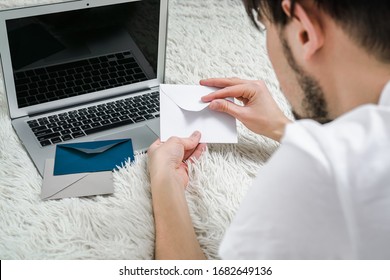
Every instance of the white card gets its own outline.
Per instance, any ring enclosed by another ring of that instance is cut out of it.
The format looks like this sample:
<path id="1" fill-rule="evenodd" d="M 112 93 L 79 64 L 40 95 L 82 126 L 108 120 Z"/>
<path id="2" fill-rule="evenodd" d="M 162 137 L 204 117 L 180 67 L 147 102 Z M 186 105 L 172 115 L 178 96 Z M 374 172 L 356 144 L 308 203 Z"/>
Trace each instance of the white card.
<path id="1" fill-rule="evenodd" d="M 200 131 L 202 135 L 200 141 L 203 143 L 237 143 L 237 130 L 235 118 L 225 113 L 218 112 L 208 109 L 209 103 L 205 103 L 201 101 L 201 97 L 218 90 L 216 88 L 194 85 L 174 85 L 162 84 L 160 87 L 160 117 L 161 141 L 166 141 L 170 136 L 188 137 L 196 130 Z"/>

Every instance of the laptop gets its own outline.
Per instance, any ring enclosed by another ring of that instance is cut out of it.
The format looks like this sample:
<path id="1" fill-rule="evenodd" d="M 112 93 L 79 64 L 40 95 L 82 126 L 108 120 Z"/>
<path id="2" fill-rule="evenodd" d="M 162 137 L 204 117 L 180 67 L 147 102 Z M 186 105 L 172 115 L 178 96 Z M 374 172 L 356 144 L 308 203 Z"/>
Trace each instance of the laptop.
<path id="1" fill-rule="evenodd" d="M 0 11 L 0 44 L 1 62 L 10 115 L 13 126 L 40 174 L 43 175 L 45 159 L 54 158 L 55 144 L 124 138 L 132 138 L 134 151 L 144 151 L 159 137 L 159 86 L 164 79 L 168 0 L 79 0 L 60 3 L 48 4 Z"/>

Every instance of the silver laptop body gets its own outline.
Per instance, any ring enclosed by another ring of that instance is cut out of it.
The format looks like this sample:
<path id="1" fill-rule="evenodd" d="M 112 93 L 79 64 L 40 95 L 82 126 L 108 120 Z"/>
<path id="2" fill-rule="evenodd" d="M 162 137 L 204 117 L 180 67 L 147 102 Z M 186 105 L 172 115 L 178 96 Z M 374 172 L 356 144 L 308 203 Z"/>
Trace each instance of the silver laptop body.
<path id="1" fill-rule="evenodd" d="M 168 0 L 79 0 L 74 1 L 0 11 L 0 48 L 2 68 L 11 121 L 16 132 L 41 175 L 43 174 L 45 159 L 54 158 L 55 144 L 108 139 L 132 138 L 135 151 L 145 150 L 159 136 L 159 117 L 158 88 L 164 79 L 166 45 Z"/>

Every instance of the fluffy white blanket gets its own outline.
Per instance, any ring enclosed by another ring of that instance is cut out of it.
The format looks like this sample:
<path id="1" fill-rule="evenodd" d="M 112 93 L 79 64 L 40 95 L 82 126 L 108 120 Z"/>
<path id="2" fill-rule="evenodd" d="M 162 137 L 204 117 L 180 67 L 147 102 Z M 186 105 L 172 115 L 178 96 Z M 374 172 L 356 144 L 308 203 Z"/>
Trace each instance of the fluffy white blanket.
<path id="1" fill-rule="evenodd" d="M 52 201 L 41 201 L 39 197 L 42 180 L 11 126 L 2 82 L 0 79 L 0 259 L 152 259 L 154 254 L 154 222 L 152 212 L 150 188 L 145 155 L 138 155 L 134 164 L 126 166 L 114 174 L 115 191 L 113 195 L 79 199 L 75 198 Z M 234 76 L 252 79 L 264 79 L 283 110 L 289 115 L 289 109 L 281 94 L 264 47 L 264 36 L 251 26 L 240 0 L 209 0 L 205 1 L 189 0 L 170 0 L 167 50 L 166 83 L 195 84 L 204 77 Z M 277 148 L 277 143 L 249 132 L 241 123 L 239 127 L 239 143 L 235 145 L 209 145 L 209 149 L 190 170 L 191 182 L 186 191 L 188 203 L 198 239 L 206 255 L 210 258 L 218 258 L 218 246 L 242 199 L 262 165 Z M 62 0 L 1 0 L 0 8 L 47 3 Z"/>

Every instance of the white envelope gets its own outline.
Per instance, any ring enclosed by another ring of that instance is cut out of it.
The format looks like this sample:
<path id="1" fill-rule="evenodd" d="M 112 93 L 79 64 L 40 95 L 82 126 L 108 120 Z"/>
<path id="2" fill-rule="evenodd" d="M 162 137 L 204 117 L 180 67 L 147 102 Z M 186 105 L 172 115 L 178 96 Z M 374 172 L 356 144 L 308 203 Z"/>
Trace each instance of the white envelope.
<path id="1" fill-rule="evenodd" d="M 112 173 L 111 171 L 88 173 L 81 173 L 55 176 L 53 175 L 54 165 L 54 159 L 47 159 L 45 163 L 44 177 L 41 192 L 41 197 L 43 200 L 73 197 L 80 197 L 94 195 L 110 194 L 114 192 Z"/>
<path id="2" fill-rule="evenodd" d="M 237 130 L 235 118 L 225 113 L 213 111 L 208 108 L 209 104 L 201 101 L 201 97 L 217 90 L 216 88 L 194 85 L 174 85 L 162 84 L 160 88 L 160 135 L 161 141 L 166 141 L 170 136 L 187 137 L 197 130 L 202 134 L 200 142 L 205 143 L 237 143 Z"/>

